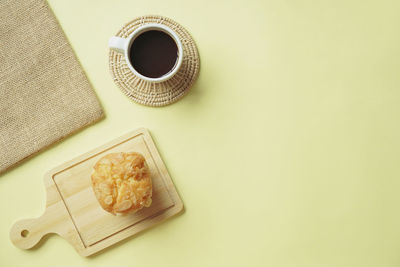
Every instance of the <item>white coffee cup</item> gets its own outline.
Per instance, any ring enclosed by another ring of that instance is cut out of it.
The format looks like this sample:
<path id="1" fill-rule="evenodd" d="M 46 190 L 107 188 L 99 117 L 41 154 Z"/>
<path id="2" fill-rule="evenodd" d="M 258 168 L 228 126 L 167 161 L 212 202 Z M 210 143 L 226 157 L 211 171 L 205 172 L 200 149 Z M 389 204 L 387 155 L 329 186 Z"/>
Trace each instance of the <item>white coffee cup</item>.
<path id="1" fill-rule="evenodd" d="M 148 23 L 150 24 L 145 24 L 139 27 L 132 33 L 126 38 L 116 37 L 111 37 L 109 41 L 109 47 L 115 51 L 124 54 L 126 62 L 132 72 L 137 76 L 142 79 L 147 81 L 156 83 L 165 81 L 169 79 L 175 75 L 181 67 L 183 59 L 183 50 L 181 41 L 177 34 L 170 28 L 164 25 L 160 24 L 152 23 Z M 130 50 L 132 45 L 134 41 L 139 35 L 143 33 L 152 30 L 156 30 L 161 31 L 169 35 L 174 40 L 176 44 L 178 49 L 176 62 L 173 68 L 167 73 L 160 77 L 155 78 L 147 77 L 139 73 L 133 66 L 129 58 Z"/>

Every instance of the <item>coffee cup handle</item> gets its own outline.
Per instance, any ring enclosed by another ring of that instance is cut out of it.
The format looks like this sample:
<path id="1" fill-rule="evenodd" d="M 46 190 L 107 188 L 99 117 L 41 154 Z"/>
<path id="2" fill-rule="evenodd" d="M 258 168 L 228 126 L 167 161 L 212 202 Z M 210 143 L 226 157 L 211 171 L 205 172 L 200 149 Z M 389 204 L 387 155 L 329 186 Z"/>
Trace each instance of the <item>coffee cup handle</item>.
<path id="1" fill-rule="evenodd" d="M 119 53 L 124 53 L 126 45 L 127 39 L 113 36 L 113 37 L 110 38 L 109 43 L 109 47 L 115 51 Z"/>

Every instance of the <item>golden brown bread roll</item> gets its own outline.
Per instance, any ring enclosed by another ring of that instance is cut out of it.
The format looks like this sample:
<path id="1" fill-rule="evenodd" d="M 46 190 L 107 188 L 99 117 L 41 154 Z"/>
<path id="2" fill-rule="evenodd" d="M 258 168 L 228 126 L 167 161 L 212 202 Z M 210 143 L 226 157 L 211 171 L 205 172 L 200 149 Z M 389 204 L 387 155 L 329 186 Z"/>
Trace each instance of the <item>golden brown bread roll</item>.
<path id="1" fill-rule="evenodd" d="M 150 207 L 152 200 L 152 183 L 149 169 L 144 158 L 141 154 L 133 152 L 129 153 L 120 152 L 122 153 L 112 153 L 100 158 L 94 167 L 94 171 L 91 176 L 93 189 L 96 197 L 103 209 L 113 214 L 125 214 L 138 211 L 144 207 Z"/>

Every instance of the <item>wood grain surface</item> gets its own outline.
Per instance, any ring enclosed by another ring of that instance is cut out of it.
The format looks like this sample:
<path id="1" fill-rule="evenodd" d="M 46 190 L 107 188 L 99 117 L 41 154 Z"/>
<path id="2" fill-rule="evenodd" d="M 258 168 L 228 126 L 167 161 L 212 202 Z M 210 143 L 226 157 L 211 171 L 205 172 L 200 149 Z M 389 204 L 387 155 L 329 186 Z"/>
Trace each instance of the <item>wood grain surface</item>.
<path id="1" fill-rule="evenodd" d="M 56 233 L 69 241 L 82 256 L 88 256 L 156 224 L 180 212 L 183 208 L 183 204 L 174 186 L 166 168 L 147 129 L 138 129 L 61 165 L 48 172 L 44 178 L 47 196 L 46 210 L 40 218 L 17 221 L 10 230 L 10 238 L 14 245 L 23 249 L 29 249 L 36 245 L 45 234 Z M 133 214 L 121 216 L 115 216 L 103 210 L 99 204 L 92 189 L 90 175 L 97 160 L 106 154 L 114 152 L 138 152 L 144 155 L 150 169 L 153 185 L 153 200 L 152 205 Z"/>

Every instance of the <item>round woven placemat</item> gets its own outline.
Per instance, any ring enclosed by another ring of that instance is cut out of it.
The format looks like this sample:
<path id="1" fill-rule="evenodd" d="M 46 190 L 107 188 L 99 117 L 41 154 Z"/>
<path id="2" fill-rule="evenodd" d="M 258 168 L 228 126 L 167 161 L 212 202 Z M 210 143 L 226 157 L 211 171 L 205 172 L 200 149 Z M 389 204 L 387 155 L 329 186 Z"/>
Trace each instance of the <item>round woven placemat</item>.
<path id="1" fill-rule="evenodd" d="M 188 32 L 179 24 L 171 19 L 161 16 L 150 15 L 139 17 L 128 23 L 116 34 L 116 36 L 125 38 L 129 36 L 135 29 L 144 24 L 151 23 L 157 23 L 165 25 L 171 28 L 179 37 L 182 43 L 183 49 L 183 61 L 180 69 L 173 77 L 166 81 L 159 83 L 152 83 L 139 78 L 131 72 L 126 62 L 123 54 L 114 51 L 110 49 L 109 56 L 109 65 L 112 76 L 115 82 L 127 96 L 137 103 L 149 106 L 162 106 L 170 104 L 182 98 L 189 90 L 197 78 L 199 72 L 200 64 L 199 55 L 194 41 Z"/>

